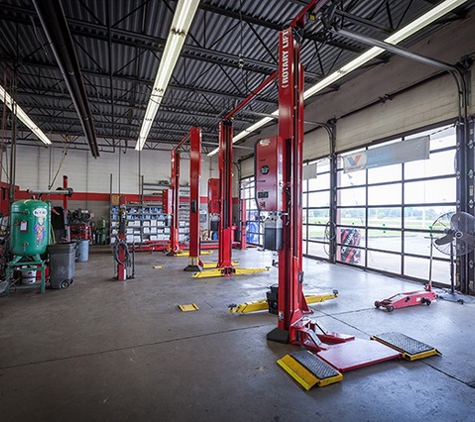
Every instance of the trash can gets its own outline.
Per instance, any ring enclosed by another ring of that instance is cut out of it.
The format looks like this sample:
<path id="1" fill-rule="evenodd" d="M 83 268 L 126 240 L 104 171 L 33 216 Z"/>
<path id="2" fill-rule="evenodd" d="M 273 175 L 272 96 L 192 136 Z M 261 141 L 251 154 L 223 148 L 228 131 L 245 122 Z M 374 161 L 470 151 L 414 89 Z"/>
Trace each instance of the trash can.
<path id="1" fill-rule="evenodd" d="M 78 247 L 76 257 L 78 262 L 84 262 L 88 261 L 89 249 L 89 245 L 90 241 L 88 240 L 79 240 L 81 241 L 77 242 Z"/>
<path id="2" fill-rule="evenodd" d="M 69 243 L 59 243 L 48 246 L 50 271 L 50 287 L 56 289 L 61 289 L 69 287 L 73 282 L 75 267 L 75 257 L 76 243 L 73 242 Z"/>

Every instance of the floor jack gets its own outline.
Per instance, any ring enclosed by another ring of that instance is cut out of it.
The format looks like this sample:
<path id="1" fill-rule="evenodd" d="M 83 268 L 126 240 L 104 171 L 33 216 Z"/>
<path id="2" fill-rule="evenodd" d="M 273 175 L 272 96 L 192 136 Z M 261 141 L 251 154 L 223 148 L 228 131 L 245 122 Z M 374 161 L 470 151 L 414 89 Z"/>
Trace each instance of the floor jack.
<path id="1" fill-rule="evenodd" d="M 437 299 L 437 294 L 433 291 L 431 283 L 424 285 L 424 290 L 415 291 L 399 293 L 381 301 L 375 301 L 374 306 L 379 309 L 380 307 L 385 308 L 388 312 L 392 312 L 396 309 L 420 305 L 430 305 L 433 301 Z"/>
<path id="2" fill-rule="evenodd" d="M 304 72 L 300 57 L 303 27 L 309 14 L 315 17 L 325 4 L 326 0 L 311 0 L 287 28 L 279 33 L 278 96 L 279 105 L 278 116 L 278 136 L 260 139 L 255 145 L 255 197 L 258 210 L 268 212 L 264 225 L 264 249 L 278 251 L 278 270 L 277 327 L 267 334 L 267 340 L 300 346 L 300 350 L 285 356 L 276 362 L 306 389 L 331 384 L 341 380 L 344 372 L 394 359 L 404 358 L 414 360 L 440 353 L 432 347 L 399 333 L 384 333 L 368 339 L 358 339 L 353 336 L 327 331 L 318 321 L 308 318 L 309 310 L 302 288 L 304 275 L 302 265 L 302 199 L 304 119 Z"/>
<path id="3" fill-rule="evenodd" d="M 379 309 L 380 307 L 385 308 L 389 313 L 396 309 L 409 307 L 413 306 L 424 305 L 428 306 L 439 297 L 432 287 L 432 271 L 433 249 L 433 245 L 431 241 L 430 250 L 429 280 L 429 282 L 424 286 L 424 290 L 420 290 L 400 293 L 394 295 L 386 299 L 374 302 L 374 306 Z"/>

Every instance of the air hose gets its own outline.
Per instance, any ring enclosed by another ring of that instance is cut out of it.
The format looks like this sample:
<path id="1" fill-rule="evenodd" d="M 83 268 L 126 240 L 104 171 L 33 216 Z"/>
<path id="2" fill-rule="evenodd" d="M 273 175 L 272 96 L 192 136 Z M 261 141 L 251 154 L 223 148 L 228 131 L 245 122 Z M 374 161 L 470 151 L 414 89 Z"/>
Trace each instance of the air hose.
<path id="1" fill-rule="evenodd" d="M 123 240 L 119 240 L 115 243 L 113 251 L 114 253 L 114 258 L 117 263 L 121 265 L 128 265 L 130 262 L 130 254 L 127 243 Z M 121 245 L 124 249 L 125 253 L 125 260 L 121 261 L 119 257 L 119 248 Z"/>

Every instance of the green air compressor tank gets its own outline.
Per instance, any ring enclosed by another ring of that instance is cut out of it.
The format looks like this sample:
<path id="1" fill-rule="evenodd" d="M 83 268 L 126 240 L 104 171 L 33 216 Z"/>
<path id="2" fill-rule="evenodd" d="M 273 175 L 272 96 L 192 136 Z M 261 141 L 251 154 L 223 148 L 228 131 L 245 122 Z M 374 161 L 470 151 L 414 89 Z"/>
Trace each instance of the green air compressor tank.
<path id="1" fill-rule="evenodd" d="M 13 255 L 20 256 L 29 256 L 40 255 L 46 252 L 46 249 L 49 243 L 50 231 L 50 204 L 39 200 L 28 199 L 14 202 L 11 206 L 10 219 L 10 250 Z"/>

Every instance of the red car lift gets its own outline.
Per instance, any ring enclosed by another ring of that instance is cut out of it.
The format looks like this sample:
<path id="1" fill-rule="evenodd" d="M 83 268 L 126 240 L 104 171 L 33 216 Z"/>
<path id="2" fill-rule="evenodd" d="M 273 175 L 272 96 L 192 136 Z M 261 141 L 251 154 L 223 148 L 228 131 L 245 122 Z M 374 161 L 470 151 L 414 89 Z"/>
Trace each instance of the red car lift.
<path id="1" fill-rule="evenodd" d="M 227 277 L 231 277 L 235 275 L 246 275 L 269 271 L 269 268 L 238 268 L 234 267 L 232 259 L 233 232 L 232 219 L 232 176 L 233 154 L 233 127 L 231 119 L 232 115 L 239 110 L 257 94 L 264 86 L 257 89 L 220 123 L 219 127 L 220 131 L 219 136 L 219 176 L 220 186 L 219 190 L 220 202 L 219 231 L 218 229 L 218 262 L 216 268 L 193 274 L 193 278 L 217 277 L 222 276 Z M 275 74 L 273 74 L 271 79 L 267 77 L 266 82 L 275 79 Z"/>
<path id="2" fill-rule="evenodd" d="M 416 343 L 414 350 L 424 352 L 411 354 L 411 359 L 429 356 L 438 353 L 435 349 L 400 334 L 382 335 L 372 340 L 365 340 L 327 331 L 317 322 L 305 316 L 309 311 L 302 289 L 303 282 L 302 259 L 302 191 L 304 99 L 304 73 L 300 58 L 301 32 L 308 12 L 316 13 L 325 4 L 326 0 L 315 0 L 310 2 L 279 36 L 279 97 L 279 108 L 278 137 L 263 139 L 256 144 L 256 197 L 259 208 L 270 213 L 266 221 L 265 236 L 270 234 L 271 238 L 268 242 L 274 245 L 279 254 L 278 298 L 277 303 L 278 326 L 267 335 L 268 340 L 299 345 L 317 353 L 306 351 L 285 356 L 277 362 L 306 388 L 315 385 L 324 385 L 341 380 L 342 372 L 401 357 L 407 354 L 403 346 L 411 341 Z"/>
<path id="3" fill-rule="evenodd" d="M 180 159 L 181 147 L 189 138 L 190 142 L 190 222 L 189 245 L 189 251 L 188 255 L 190 259 L 189 265 L 183 269 L 186 271 L 201 271 L 203 265 L 200 259 L 199 218 L 199 189 L 201 170 L 201 128 L 197 128 L 193 127 L 187 135 L 173 149 L 171 155 L 171 197 L 171 213 L 170 244 L 168 250 L 168 255 L 176 256 L 181 254 L 179 239 L 179 191 L 180 169 Z"/>

